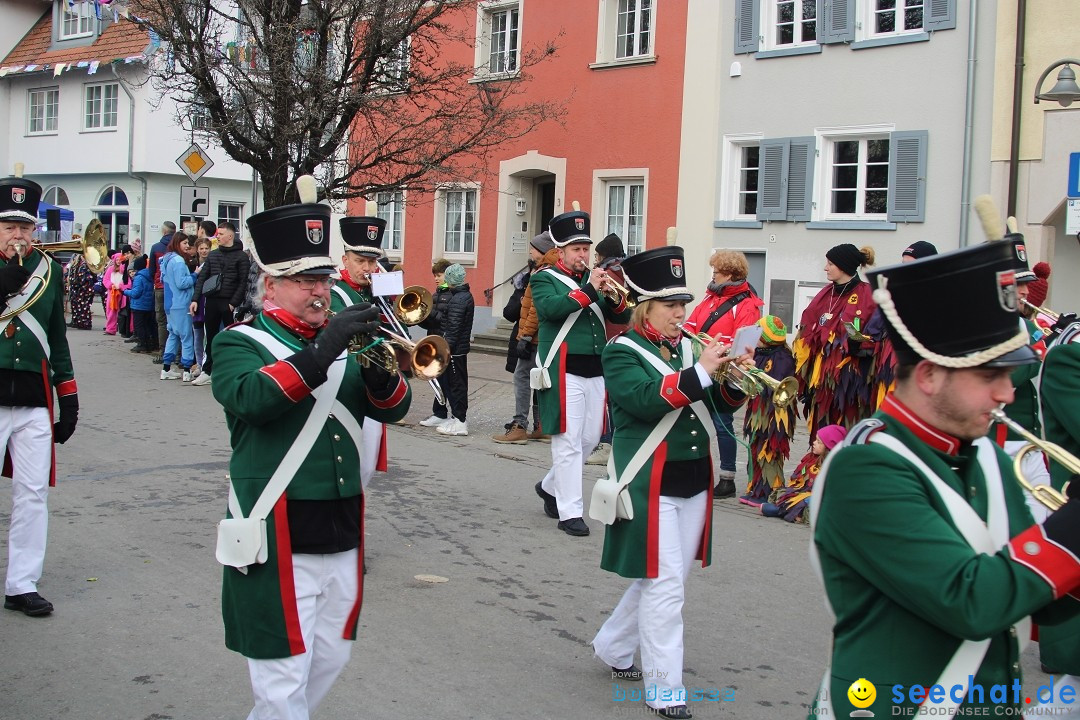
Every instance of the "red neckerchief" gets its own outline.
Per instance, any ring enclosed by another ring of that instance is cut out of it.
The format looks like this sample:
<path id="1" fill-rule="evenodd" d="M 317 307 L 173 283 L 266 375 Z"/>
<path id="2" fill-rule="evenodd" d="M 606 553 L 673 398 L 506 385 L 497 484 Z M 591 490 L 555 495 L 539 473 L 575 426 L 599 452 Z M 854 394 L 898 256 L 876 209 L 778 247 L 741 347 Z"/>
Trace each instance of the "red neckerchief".
<path id="1" fill-rule="evenodd" d="M 949 455 L 956 455 L 961 447 L 961 441 L 957 438 L 928 424 L 890 393 L 886 397 L 880 406 L 879 410 L 900 423 L 922 441 L 934 449 Z"/>
<path id="2" fill-rule="evenodd" d="M 561 259 L 556 264 L 556 266 L 568 275 L 580 281 L 584 274 L 576 272 L 572 270 L 563 263 Z"/>
<path id="3" fill-rule="evenodd" d="M 358 283 L 352 279 L 350 275 L 346 269 L 342 269 L 340 272 L 341 279 L 351 288 L 355 291 L 360 292 L 360 287 Z"/>
<path id="4" fill-rule="evenodd" d="M 264 301 L 263 313 L 285 329 L 309 341 L 314 339 L 319 328 L 315 328 L 291 313 L 267 301 Z"/>
<path id="5" fill-rule="evenodd" d="M 663 335 L 657 330 L 646 320 L 644 320 L 640 331 L 643 337 L 655 344 L 660 345 L 666 345 L 671 351 L 677 351 L 680 338 L 671 339 Z"/>

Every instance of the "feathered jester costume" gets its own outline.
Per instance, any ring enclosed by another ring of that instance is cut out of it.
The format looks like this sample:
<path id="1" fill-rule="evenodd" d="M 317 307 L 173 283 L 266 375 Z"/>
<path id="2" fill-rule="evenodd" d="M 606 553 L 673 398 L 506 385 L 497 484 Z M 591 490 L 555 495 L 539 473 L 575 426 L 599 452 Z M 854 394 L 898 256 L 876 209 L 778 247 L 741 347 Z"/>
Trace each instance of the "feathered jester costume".
<path id="1" fill-rule="evenodd" d="M 790 452 L 790 442 L 795 430 L 795 408 L 791 406 L 780 408 L 775 405 L 772 390 L 766 387 L 761 394 L 748 400 L 744 418 L 744 432 L 749 442 L 748 483 L 745 498 L 751 504 L 759 504 L 765 501 L 773 490 L 784 483 L 784 466 Z M 757 322 L 763 328 L 761 344 L 755 351 L 755 365 L 773 379 L 782 380 L 793 375 L 795 368 L 794 358 L 786 343 L 787 329 L 782 320 L 769 314 Z"/>

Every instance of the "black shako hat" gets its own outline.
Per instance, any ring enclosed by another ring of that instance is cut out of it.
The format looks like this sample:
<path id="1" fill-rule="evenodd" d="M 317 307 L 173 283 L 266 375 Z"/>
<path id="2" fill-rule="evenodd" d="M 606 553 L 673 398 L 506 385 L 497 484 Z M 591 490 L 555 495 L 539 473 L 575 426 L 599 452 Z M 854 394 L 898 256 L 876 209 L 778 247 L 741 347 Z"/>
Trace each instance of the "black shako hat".
<path id="1" fill-rule="evenodd" d="M 0 179 L 0 220 L 15 221 L 37 224 L 37 211 L 43 188 L 38 184 L 23 177 L 10 176 Z"/>
<path id="2" fill-rule="evenodd" d="M 252 254 L 257 264 L 269 275 L 277 277 L 301 274 L 329 274 L 335 271 L 336 265 L 330 256 L 330 207 L 322 204 L 296 204 L 276 207 L 248 217 L 247 224 L 253 243 Z"/>
<path id="3" fill-rule="evenodd" d="M 693 301 L 694 295 L 686 286 L 684 255 L 684 248 L 677 246 L 666 246 L 642 252 L 628 257 L 622 261 L 621 266 L 627 287 L 638 302 L 651 299 Z"/>
<path id="4" fill-rule="evenodd" d="M 1015 257 L 1013 245 L 1007 242 L 992 242 L 867 272 L 867 279 L 874 291 L 873 297 L 889 325 L 890 334 L 899 363 L 912 366 L 922 359 L 950 368 L 989 367 L 1009 367 L 1037 362 L 1037 356 L 1028 346 L 1030 338 L 1020 325 L 1015 278 Z M 968 311 L 961 326 L 941 321 L 941 307 L 966 307 Z"/>
<path id="5" fill-rule="evenodd" d="M 590 235 L 590 215 L 583 211 L 571 211 L 553 217 L 549 223 L 549 232 L 556 247 L 562 248 L 574 243 L 582 243 L 593 244 Z"/>
<path id="6" fill-rule="evenodd" d="M 380 258 L 385 256 L 382 246 L 387 220 L 377 217 L 361 216 L 363 217 L 344 217 L 339 220 L 339 225 L 346 252 L 350 251 L 370 258 Z"/>
<path id="7" fill-rule="evenodd" d="M 1012 246 L 1014 268 L 1016 272 L 1016 280 L 1017 284 L 1025 284 L 1036 280 L 1036 276 L 1029 266 L 1028 258 L 1025 241 L 1023 234 L 1017 233 L 1008 233 L 1003 237 L 1003 242 L 1008 243 Z"/>

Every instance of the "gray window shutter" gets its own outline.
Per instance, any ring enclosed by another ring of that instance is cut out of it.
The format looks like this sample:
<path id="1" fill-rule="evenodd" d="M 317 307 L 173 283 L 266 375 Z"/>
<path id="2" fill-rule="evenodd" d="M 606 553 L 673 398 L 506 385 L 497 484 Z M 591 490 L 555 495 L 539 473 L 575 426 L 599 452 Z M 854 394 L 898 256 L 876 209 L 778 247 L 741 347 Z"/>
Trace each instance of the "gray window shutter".
<path id="1" fill-rule="evenodd" d="M 786 219 L 790 221 L 810 221 L 812 212 L 813 176 L 816 152 L 816 139 L 812 137 L 790 138 L 789 144 L 788 177 L 786 196 Z"/>
<path id="2" fill-rule="evenodd" d="M 753 53 L 759 50 L 760 0 L 736 0 L 735 37 L 734 54 L 740 54 Z"/>
<path id="3" fill-rule="evenodd" d="M 893 222 L 923 222 L 925 218 L 925 199 L 928 131 L 911 131 L 909 132 L 892 132 L 890 137 L 889 190 L 887 209 L 887 220 Z"/>
<path id="4" fill-rule="evenodd" d="M 789 139 L 767 139 L 761 141 L 759 153 L 759 187 L 758 208 L 756 218 L 760 220 L 785 220 L 787 212 L 787 180 Z"/>
<path id="5" fill-rule="evenodd" d="M 956 0 L 927 0 L 924 12 L 924 30 L 931 31 L 950 29 L 955 29 L 957 20 L 956 15 Z"/>
<path id="6" fill-rule="evenodd" d="M 854 42 L 855 38 L 855 10 L 856 0 L 823 0 L 818 17 L 818 42 L 822 44 Z"/>

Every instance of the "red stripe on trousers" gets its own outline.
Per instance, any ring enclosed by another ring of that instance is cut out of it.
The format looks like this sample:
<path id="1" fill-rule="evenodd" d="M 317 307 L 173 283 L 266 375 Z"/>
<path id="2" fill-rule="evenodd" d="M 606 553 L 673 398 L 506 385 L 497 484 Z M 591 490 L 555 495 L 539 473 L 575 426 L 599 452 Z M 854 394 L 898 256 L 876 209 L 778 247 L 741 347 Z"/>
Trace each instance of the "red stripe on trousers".
<path id="1" fill-rule="evenodd" d="M 286 496 L 283 494 L 276 503 L 273 512 L 274 517 L 279 581 L 284 622 L 291 655 L 298 655 L 306 652 L 298 613 L 292 561 L 291 541 L 288 523 Z"/>
<path id="2" fill-rule="evenodd" d="M 363 569 L 364 555 L 364 520 L 366 505 L 366 497 L 361 494 L 360 532 L 357 569 L 358 575 L 358 586 L 357 597 L 343 630 L 343 639 L 351 640 L 357 624 L 362 604 L 364 579 Z"/>
<path id="3" fill-rule="evenodd" d="M 566 433 L 566 367 L 567 347 L 565 341 L 560 347 L 559 384 L 560 382 L 560 414 L 559 433 Z"/>

